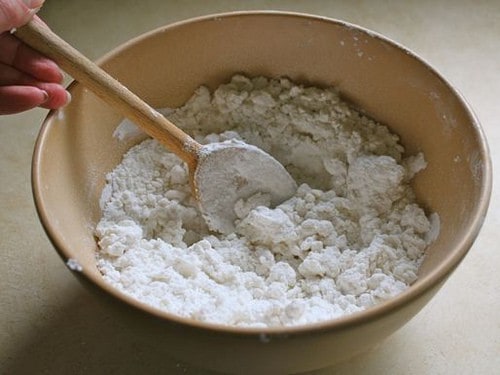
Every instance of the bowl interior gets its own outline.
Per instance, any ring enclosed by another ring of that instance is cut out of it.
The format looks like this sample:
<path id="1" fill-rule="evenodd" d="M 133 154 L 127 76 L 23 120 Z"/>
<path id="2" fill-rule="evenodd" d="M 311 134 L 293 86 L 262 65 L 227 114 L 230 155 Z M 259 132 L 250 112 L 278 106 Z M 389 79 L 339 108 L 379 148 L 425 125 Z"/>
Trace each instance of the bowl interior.
<path id="1" fill-rule="evenodd" d="M 175 107 L 184 103 L 199 85 L 215 88 L 236 73 L 252 76 L 287 77 L 304 84 L 337 86 L 345 98 L 399 135 L 409 155 L 422 150 L 429 166 L 414 179 L 414 187 L 420 202 L 428 212 L 437 212 L 440 218 L 440 235 L 430 247 L 420 271 L 419 280 L 407 293 L 416 295 L 444 278 L 463 258 L 477 234 L 485 214 L 489 196 L 490 170 L 486 145 L 477 122 L 460 96 L 441 77 L 414 55 L 383 38 L 358 28 L 325 19 L 291 14 L 268 13 L 238 14 L 207 17 L 162 28 L 133 40 L 102 59 L 102 66 L 154 107 Z M 106 174 L 114 168 L 126 150 L 139 139 L 119 141 L 113 134 L 122 117 L 79 84 L 72 84 L 73 102 L 65 108 L 50 114 L 45 122 L 36 146 L 33 164 L 33 185 L 36 204 L 43 224 L 51 240 L 64 259 L 74 258 L 83 266 L 83 275 L 102 288 L 109 290 L 96 268 L 95 259 L 96 243 L 93 230 L 100 217 L 99 201 Z"/>

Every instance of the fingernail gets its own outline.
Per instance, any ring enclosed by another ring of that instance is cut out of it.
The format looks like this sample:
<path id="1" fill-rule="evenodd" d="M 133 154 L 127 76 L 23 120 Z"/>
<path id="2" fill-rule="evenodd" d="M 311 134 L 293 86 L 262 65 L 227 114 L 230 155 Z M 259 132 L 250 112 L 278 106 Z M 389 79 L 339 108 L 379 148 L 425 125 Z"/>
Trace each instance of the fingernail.
<path id="1" fill-rule="evenodd" d="M 49 95 L 45 90 L 41 90 L 43 96 L 43 100 L 42 104 L 48 101 L 49 97 Z"/>
<path id="2" fill-rule="evenodd" d="M 69 93 L 71 92 L 66 91 L 67 100 L 66 101 L 65 105 L 69 104 L 71 102 L 72 98 L 71 94 Z"/>
<path id="3" fill-rule="evenodd" d="M 27 13 L 26 14 L 26 18 L 27 20 L 31 20 L 37 13 L 39 9 L 40 8 L 35 8 L 33 9 L 29 9 Z"/>
<path id="4" fill-rule="evenodd" d="M 23 0 L 24 4 L 29 8 L 38 10 L 43 4 L 45 0 Z"/>

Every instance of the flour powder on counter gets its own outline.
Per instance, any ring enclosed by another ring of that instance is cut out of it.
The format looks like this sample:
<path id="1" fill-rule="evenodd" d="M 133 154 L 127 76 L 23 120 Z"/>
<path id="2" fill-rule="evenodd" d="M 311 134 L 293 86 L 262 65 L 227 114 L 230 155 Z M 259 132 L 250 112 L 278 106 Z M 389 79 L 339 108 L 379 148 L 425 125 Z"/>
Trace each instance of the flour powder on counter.
<path id="1" fill-rule="evenodd" d="M 268 195 L 258 194 L 239 201 L 234 207 L 237 217 L 235 233 L 222 235 L 209 231 L 191 194 L 186 167 L 181 160 L 154 140 L 148 139 L 130 149 L 121 162 L 108 176 L 101 201 L 103 215 L 95 230 L 99 241 L 98 267 L 107 281 L 123 292 L 143 302 L 176 315 L 206 322 L 235 326 L 258 327 L 293 326 L 333 319 L 362 310 L 391 298 L 404 291 L 415 281 L 426 248 L 433 238 L 435 214 L 428 216 L 417 203 L 409 183 L 413 176 L 427 166 L 421 154 L 403 158 L 403 147 L 387 128 L 350 107 L 334 88 L 304 87 L 285 79 L 249 78 L 238 75 L 212 93 L 202 86 L 182 108 L 166 112 L 167 116 L 202 144 L 234 139 L 255 145 L 272 155 L 286 167 L 299 185 L 296 195 L 276 207 L 270 207 Z"/>

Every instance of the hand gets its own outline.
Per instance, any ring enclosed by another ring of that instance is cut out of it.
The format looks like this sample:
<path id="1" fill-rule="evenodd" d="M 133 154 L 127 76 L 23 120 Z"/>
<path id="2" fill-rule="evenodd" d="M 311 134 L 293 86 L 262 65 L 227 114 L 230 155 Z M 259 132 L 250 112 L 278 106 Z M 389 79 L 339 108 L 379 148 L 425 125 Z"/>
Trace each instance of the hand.
<path id="1" fill-rule="evenodd" d="M 30 48 L 11 34 L 10 30 L 23 25 L 31 19 L 42 5 L 45 0 L 0 0 L 0 114 L 10 114 L 25 111 L 38 106 L 49 109 L 55 109 L 65 105 L 70 101 L 70 95 L 61 84 L 64 76 L 56 63 Z"/>

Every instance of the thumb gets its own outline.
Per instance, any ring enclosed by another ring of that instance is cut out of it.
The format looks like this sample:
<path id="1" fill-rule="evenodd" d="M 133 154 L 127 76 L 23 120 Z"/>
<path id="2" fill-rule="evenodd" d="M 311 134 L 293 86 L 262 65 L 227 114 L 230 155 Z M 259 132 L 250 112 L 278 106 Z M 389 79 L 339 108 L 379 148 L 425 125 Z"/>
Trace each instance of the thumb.
<path id="1" fill-rule="evenodd" d="M 0 33 L 21 26 L 30 20 L 44 2 L 44 0 L 0 0 Z"/>

